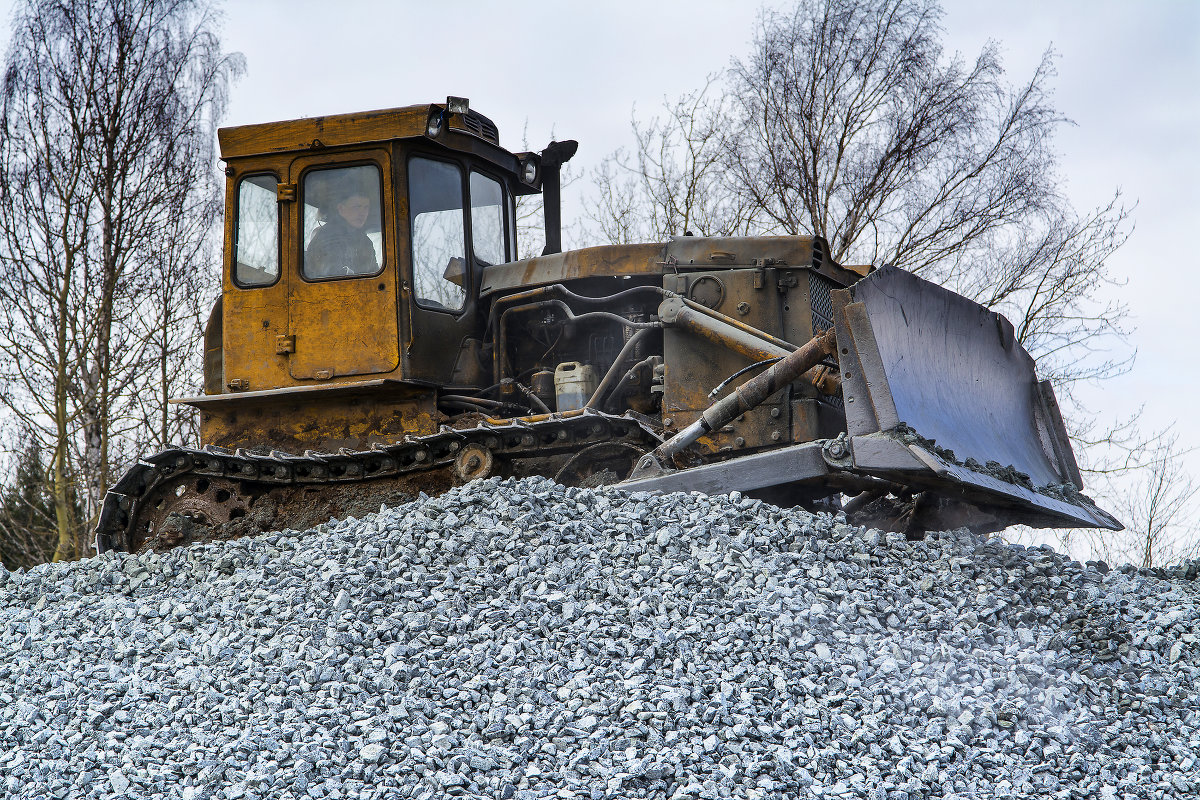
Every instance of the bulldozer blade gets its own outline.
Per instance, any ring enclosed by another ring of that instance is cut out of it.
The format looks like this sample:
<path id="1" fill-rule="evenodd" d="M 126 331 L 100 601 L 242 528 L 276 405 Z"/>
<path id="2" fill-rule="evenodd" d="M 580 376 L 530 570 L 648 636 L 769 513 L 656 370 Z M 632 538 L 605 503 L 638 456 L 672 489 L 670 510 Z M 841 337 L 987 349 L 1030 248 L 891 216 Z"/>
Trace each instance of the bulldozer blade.
<path id="1" fill-rule="evenodd" d="M 1017 340 L 1009 320 L 955 293 L 897 268 L 883 267 L 847 289 L 832 292 L 849 446 L 841 468 L 968 502 L 997 516 L 1004 524 L 1026 524 L 1037 527 L 1097 527 L 1121 530 L 1120 523 L 1081 494 L 1082 481 L 1050 383 L 1037 380 L 1034 361 Z"/>

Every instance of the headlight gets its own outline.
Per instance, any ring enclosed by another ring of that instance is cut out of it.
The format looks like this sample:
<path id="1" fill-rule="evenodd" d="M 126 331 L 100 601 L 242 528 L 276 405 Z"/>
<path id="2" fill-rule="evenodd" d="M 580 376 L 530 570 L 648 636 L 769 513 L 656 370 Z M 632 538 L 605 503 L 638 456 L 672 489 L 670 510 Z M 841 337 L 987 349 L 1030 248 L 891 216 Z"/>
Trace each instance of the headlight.
<path id="1" fill-rule="evenodd" d="M 536 162 L 533 158 L 527 158 L 522 165 L 521 177 L 524 183 L 531 185 L 535 183 L 538 173 L 538 166 Z"/>
<path id="2" fill-rule="evenodd" d="M 436 138 L 441 132 L 443 124 L 443 115 L 441 111 L 435 111 L 429 118 L 426 130 L 426 135 L 431 138 Z"/>

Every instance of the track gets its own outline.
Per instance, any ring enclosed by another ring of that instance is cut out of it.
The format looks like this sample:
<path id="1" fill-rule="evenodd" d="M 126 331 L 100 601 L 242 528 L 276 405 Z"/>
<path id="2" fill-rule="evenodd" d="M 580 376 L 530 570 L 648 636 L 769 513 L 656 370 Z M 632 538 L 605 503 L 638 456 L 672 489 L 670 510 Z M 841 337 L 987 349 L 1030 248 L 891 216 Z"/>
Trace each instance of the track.
<path id="1" fill-rule="evenodd" d="M 452 485 L 493 474 L 518 475 L 543 474 L 567 483 L 604 483 L 624 477 L 640 455 L 662 442 L 653 427 L 631 415 L 618 416 L 590 410 L 507 421 L 486 420 L 466 429 L 444 427 L 436 434 L 413 438 L 363 451 L 312 452 L 297 455 L 274 451 L 267 453 L 211 447 L 200 449 L 175 448 L 162 451 L 131 468 L 106 495 L 96 530 L 96 551 L 162 549 L 194 541 L 236 537 L 269 529 L 310 527 L 336 516 L 357 515 L 378 509 L 380 504 L 412 500 L 419 492 L 440 493 Z"/>

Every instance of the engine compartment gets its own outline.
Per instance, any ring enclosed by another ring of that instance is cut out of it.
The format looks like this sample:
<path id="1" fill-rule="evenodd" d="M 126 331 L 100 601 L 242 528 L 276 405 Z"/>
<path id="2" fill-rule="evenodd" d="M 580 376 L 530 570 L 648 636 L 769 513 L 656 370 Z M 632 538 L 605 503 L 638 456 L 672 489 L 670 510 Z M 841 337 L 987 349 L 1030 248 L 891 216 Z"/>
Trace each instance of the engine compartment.
<path id="1" fill-rule="evenodd" d="M 663 324 L 662 307 L 670 299 L 687 304 L 693 315 L 703 314 L 781 354 L 833 326 L 829 292 L 844 285 L 813 268 L 761 264 L 745 267 L 679 269 L 656 277 L 611 276 L 565 281 L 496 297 L 488 311 L 487 334 L 479 353 L 490 360 L 491 376 L 488 387 L 470 396 L 459 394 L 441 397 L 445 410 L 530 414 L 571 411 L 586 407 L 610 413 L 632 412 L 650 418 L 666 435 L 690 425 L 711 405 L 778 359 L 677 324 Z M 747 451 L 834 436 L 846 429 L 839 395 L 798 380 L 760 406 L 700 440 L 701 448 L 711 453 Z"/>

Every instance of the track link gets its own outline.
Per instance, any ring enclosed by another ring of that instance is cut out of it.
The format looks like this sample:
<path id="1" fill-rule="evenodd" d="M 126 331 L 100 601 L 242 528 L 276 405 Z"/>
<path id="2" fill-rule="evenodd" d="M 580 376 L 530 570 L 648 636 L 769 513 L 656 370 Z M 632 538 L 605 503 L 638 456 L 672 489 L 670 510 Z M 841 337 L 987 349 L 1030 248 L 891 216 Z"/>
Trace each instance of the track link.
<path id="1" fill-rule="evenodd" d="M 509 463 L 573 453 L 598 444 L 626 445 L 641 450 L 657 446 L 662 438 L 646 422 L 631 415 L 619 416 L 588 410 L 523 419 L 482 421 L 472 428 L 442 428 L 437 434 L 415 437 L 361 451 L 344 450 L 334 453 L 307 451 L 301 456 L 277 451 L 264 453 L 207 446 L 201 449 L 173 448 L 159 452 L 130 468 L 106 495 L 95 531 L 97 551 L 120 550 L 134 553 L 159 532 L 155 530 L 169 512 L 207 516 L 191 505 L 183 489 L 185 482 L 199 479 L 220 487 L 222 516 L 241 515 L 257 496 L 289 488 L 325 488 L 352 491 L 352 485 L 382 482 L 453 469 L 457 456 L 467 448 Z"/>

